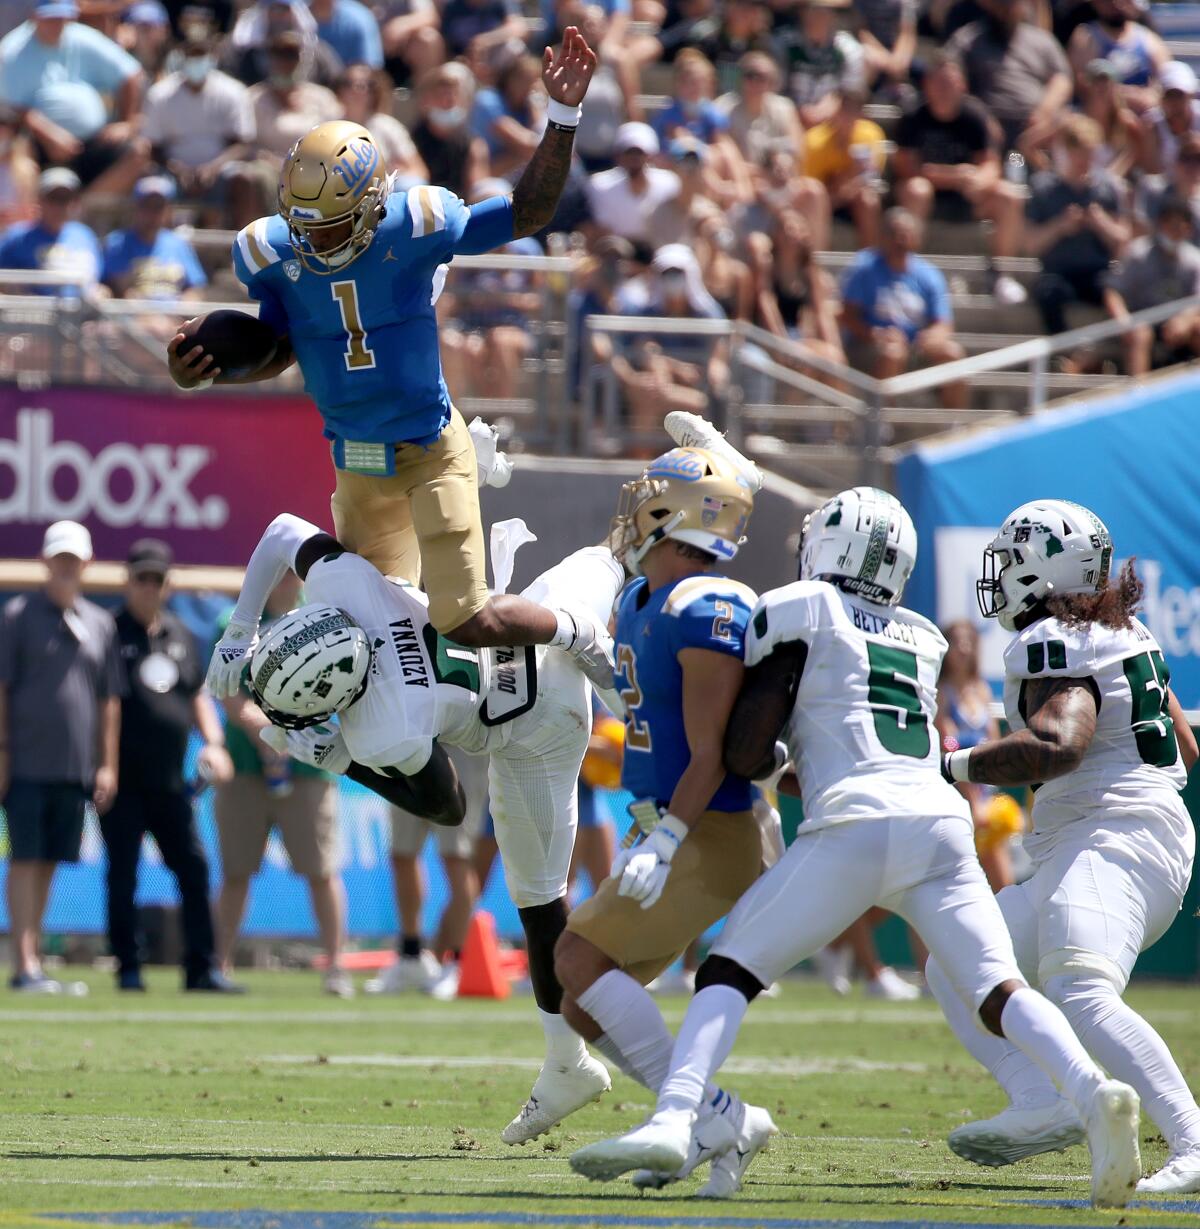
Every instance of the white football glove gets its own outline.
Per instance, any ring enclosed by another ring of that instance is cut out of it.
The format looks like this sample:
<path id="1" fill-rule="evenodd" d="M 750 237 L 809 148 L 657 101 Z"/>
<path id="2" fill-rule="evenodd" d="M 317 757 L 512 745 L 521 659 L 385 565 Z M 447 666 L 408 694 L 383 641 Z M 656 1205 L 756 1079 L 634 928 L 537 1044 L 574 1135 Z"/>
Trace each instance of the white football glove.
<path id="1" fill-rule="evenodd" d="M 298 761 L 338 775 L 344 775 L 350 766 L 352 758 L 341 731 L 337 726 L 320 724 L 300 730 L 287 730 L 273 726 L 263 728 L 259 734 L 261 741 L 279 754 L 285 754 Z"/>
<path id="2" fill-rule="evenodd" d="M 243 672 L 257 644 L 258 636 L 258 623 L 245 623 L 231 619 L 220 641 L 216 644 L 211 657 L 206 678 L 207 689 L 215 698 L 227 698 L 235 695 L 240 686 Z"/>
<path id="3" fill-rule="evenodd" d="M 615 666 L 613 640 L 607 629 L 598 623 L 594 615 L 585 609 L 561 607 L 554 611 L 559 620 L 560 636 L 553 643 L 562 648 L 573 657 L 586 677 L 598 688 L 612 691 Z"/>
<path id="4" fill-rule="evenodd" d="M 510 480 L 512 472 L 512 463 L 507 454 L 499 450 L 499 433 L 495 427 L 487 424 L 478 415 L 467 427 L 475 446 L 477 466 L 477 482 L 480 487 L 487 486 L 498 488 L 506 486 Z"/>
<path id="5" fill-rule="evenodd" d="M 669 814 L 664 816 L 645 841 L 628 852 L 629 856 L 624 862 L 618 887 L 618 894 L 638 901 L 644 910 L 652 907 L 662 895 L 669 873 L 672 859 L 689 830 L 687 825 L 677 818 Z M 614 863 L 614 873 L 621 858 L 619 854 Z"/>

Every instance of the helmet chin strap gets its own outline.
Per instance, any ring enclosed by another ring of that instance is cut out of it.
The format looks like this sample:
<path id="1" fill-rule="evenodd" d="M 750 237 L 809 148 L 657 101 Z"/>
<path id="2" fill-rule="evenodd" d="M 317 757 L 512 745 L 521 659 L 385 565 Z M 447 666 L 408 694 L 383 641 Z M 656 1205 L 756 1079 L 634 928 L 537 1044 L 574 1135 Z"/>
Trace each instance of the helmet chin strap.
<path id="1" fill-rule="evenodd" d="M 626 565 L 637 575 L 641 574 L 641 561 L 651 548 L 661 541 L 686 518 L 686 513 L 680 510 L 666 522 L 651 532 L 640 546 L 632 547 L 626 552 Z"/>

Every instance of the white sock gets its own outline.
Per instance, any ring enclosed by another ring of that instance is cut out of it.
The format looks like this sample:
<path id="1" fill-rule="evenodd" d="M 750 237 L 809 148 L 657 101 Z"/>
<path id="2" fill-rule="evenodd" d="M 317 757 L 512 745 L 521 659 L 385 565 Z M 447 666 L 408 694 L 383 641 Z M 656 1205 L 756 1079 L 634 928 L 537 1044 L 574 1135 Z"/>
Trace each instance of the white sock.
<path id="1" fill-rule="evenodd" d="M 1101 977 L 1085 978 L 1062 975 L 1047 980 L 1047 994 L 1058 1003 L 1086 1048 L 1113 1076 L 1135 1088 L 1146 1111 L 1165 1138 L 1173 1156 L 1200 1146 L 1200 1109 L 1170 1051 L 1155 1029 L 1121 1000 L 1113 983 Z"/>
<path id="2" fill-rule="evenodd" d="M 618 1068 L 625 1076 L 638 1083 L 643 1083 L 640 1073 L 630 1065 L 619 1048 L 606 1033 L 601 1033 L 599 1037 L 595 1038 L 590 1044 L 614 1066 Z M 649 1091 L 656 1092 L 655 1088 Z"/>
<path id="3" fill-rule="evenodd" d="M 1026 985 L 1010 995 L 1003 1009 L 1000 1022 L 1005 1036 L 1045 1071 L 1085 1120 L 1093 1095 L 1105 1077 L 1084 1049 L 1064 1015 L 1047 999 Z"/>
<path id="4" fill-rule="evenodd" d="M 609 1041 L 621 1053 L 625 1065 L 621 1067 L 651 1091 L 659 1090 L 669 1067 L 673 1042 L 655 1000 L 637 981 L 621 970 L 610 970 L 594 982 L 576 1001 L 601 1028 Z"/>
<path id="5" fill-rule="evenodd" d="M 549 1013 L 538 1008 L 545 1037 L 547 1061 L 568 1066 L 577 1066 L 587 1054 L 583 1040 L 570 1028 L 561 1014 Z"/>
<path id="6" fill-rule="evenodd" d="M 670 1061 L 670 1073 L 662 1085 L 657 1111 L 698 1111 L 704 1099 L 711 1077 L 721 1066 L 731 1052 L 748 1006 L 745 996 L 728 985 L 712 985 L 694 995 L 684 1020 Z"/>
<path id="7" fill-rule="evenodd" d="M 1047 1107 L 1059 1099 L 1059 1094 L 1052 1081 L 1032 1060 L 1009 1041 L 983 1029 L 978 1019 L 954 988 L 947 975 L 935 959 L 930 958 L 925 969 L 926 981 L 953 1032 L 963 1046 L 993 1077 L 1005 1091 L 1013 1105 L 1022 1109 Z"/>

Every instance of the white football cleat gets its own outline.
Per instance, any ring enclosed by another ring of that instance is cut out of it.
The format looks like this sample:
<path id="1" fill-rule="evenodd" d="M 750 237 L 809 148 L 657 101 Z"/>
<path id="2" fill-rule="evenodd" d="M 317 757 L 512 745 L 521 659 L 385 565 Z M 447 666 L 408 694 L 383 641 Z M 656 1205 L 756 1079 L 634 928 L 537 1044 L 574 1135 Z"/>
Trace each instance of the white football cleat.
<path id="1" fill-rule="evenodd" d="M 745 1174 L 756 1157 L 774 1135 L 779 1132 L 767 1109 L 742 1103 L 735 1145 L 713 1162 L 708 1181 L 697 1191 L 697 1197 L 715 1199 L 730 1198 L 740 1190 Z"/>
<path id="2" fill-rule="evenodd" d="M 1195 1147 L 1170 1158 L 1164 1167 L 1155 1173 L 1140 1180 L 1136 1187 L 1137 1193 L 1156 1194 L 1175 1194 L 1194 1193 L 1200 1191 L 1200 1147 Z"/>
<path id="3" fill-rule="evenodd" d="M 1035 1108 L 1018 1108 L 1011 1105 L 993 1118 L 963 1124 L 953 1129 L 948 1136 L 948 1145 L 955 1154 L 976 1164 L 989 1167 L 1002 1167 L 1042 1153 L 1063 1150 L 1086 1141 L 1086 1132 L 1073 1106 L 1062 1097 L 1046 1106 Z"/>
<path id="4" fill-rule="evenodd" d="M 730 1155 L 737 1141 L 737 1129 L 731 1116 L 710 1111 L 701 1113 L 692 1132 L 686 1159 L 678 1170 L 671 1172 L 643 1169 L 637 1170 L 632 1177 L 632 1184 L 639 1189 L 659 1189 L 687 1177 L 701 1164 Z"/>
<path id="5" fill-rule="evenodd" d="M 1111 1079 L 1103 1082 L 1097 1090 L 1088 1109 L 1086 1123 L 1092 1166 L 1091 1194 L 1093 1206 L 1099 1208 L 1118 1208 L 1126 1206 L 1133 1194 L 1141 1173 L 1141 1166 L 1138 1136 L 1140 1105 L 1137 1093 L 1126 1084 Z"/>
<path id="6" fill-rule="evenodd" d="M 868 996 L 880 998 L 889 1001 L 911 1001 L 920 998 L 920 988 L 903 979 L 892 967 L 884 966 L 875 977 L 866 983 L 865 991 Z"/>
<path id="7" fill-rule="evenodd" d="M 625 1135 L 586 1146 L 572 1154 L 569 1163 L 575 1172 L 596 1181 L 609 1181 L 630 1170 L 646 1169 L 671 1175 L 677 1173 L 687 1160 L 696 1114 L 691 1111 L 656 1112 L 646 1123 Z M 727 1131 L 725 1151 L 736 1142 L 736 1134 L 730 1126 Z"/>
<path id="8" fill-rule="evenodd" d="M 763 486 L 763 473 L 757 466 L 735 448 L 715 426 L 699 415 L 684 411 L 670 411 L 664 419 L 664 429 L 676 444 L 682 447 L 694 447 L 713 452 L 729 462 L 745 480 L 753 493 L 757 493 Z"/>
<path id="9" fill-rule="evenodd" d="M 355 988 L 351 976 L 342 968 L 331 968 L 325 972 L 322 981 L 322 992 L 341 999 L 349 999 L 355 997 Z"/>
<path id="10" fill-rule="evenodd" d="M 547 1132 L 575 1111 L 596 1100 L 611 1088 L 611 1078 L 604 1064 L 586 1054 L 578 1065 L 569 1067 L 547 1061 L 542 1067 L 527 1101 L 519 1113 L 501 1132 L 502 1142 L 511 1145 L 523 1144 Z"/>
<path id="11" fill-rule="evenodd" d="M 458 961 L 451 960 L 442 966 L 437 976 L 429 983 L 422 987 L 423 991 L 436 1001 L 445 1002 L 453 1001 L 457 998 L 461 975 L 461 970 Z"/>
<path id="12" fill-rule="evenodd" d="M 379 975 L 366 981 L 363 987 L 366 994 L 394 994 L 409 991 L 425 991 L 441 976 L 441 965 L 430 951 L 424 950 L 418 957 L 400 956 L 393 963 L 382 970 Z"/>
<path id="13" fill-rule="evenodd" d="M 840 948 L 825 946 L 813 954 L 813 961 L 822 978 L 834 993 L 843 997 L 849 995 L 852 989 L 851 975 L 853 963 L 853 954 L 848 945 Z"/>

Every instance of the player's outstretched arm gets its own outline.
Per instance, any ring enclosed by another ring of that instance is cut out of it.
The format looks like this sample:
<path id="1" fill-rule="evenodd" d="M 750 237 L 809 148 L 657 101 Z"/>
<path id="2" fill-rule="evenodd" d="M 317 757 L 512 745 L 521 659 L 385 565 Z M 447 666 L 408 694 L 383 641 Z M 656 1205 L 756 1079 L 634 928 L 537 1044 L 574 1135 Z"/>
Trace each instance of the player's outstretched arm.
<path id="1" fill-rule="evenodd" d="M 1050 678 L 1026 683 L 1026 728 L 969 749 L 950 752 L 942 758 L 943 775 L 950 781 L 1010 786 L 1039 784 L 1067 774 L 1079 766 L 1095 733 L 1099 707 L 1098 689 L 1092 678 Z"/>
<path id="2" fill-rule="evenodd" d="M 242 670 L 256 643 L 259 623 L 269 595 L 289 569 L 297 568 L 297 558 L 305 545 L 313 541 L 321 553 L 307 552 L 302 579 L 314 560 L 327 552 L 329 542 L 335 549 L 341 549 L 337 542 L 314 525 L 291 514 L 280 514 L 267 526 L 248 563 L 239 597 L 224 634 L 213 650 L 206 681 L 209 691 L 218 698 L 226 698 L 236 693 L 240 685 Z"/>
<path id="3" fill-rule="evenodd" d="M 430 760 L 419 772 L 410 776 L 382 774 L 353 761 L 344 775 L 370 789 L 401 809 L 440 826 L 459 826 L 466 815 L 465 794 L 453 764 L 444 749 L 435 744 Z"/>
<path id="4" fill-rule="evenodd" d="M 724 763 L 727 771 L 751 780 L 759 780 L 770 775 L 779 767 L 776 761 L 776 745 L 793 710 L 808 651 L 805 642 L 795 641 L 779 645 L 763 660 L 747 668 L 742 686 L 725 732 L 724 747 Z"/>
<path id="5" fill-rule="evenodd" d="M 548 225 L 555 213 L 570 169 L 577 114 L 572 122 L 555 119 L 557 109 L 578 110 L 597 66 L 597 57 L 577 28 L 569 26 L 564 31 L 562 44 L 557 53 L 550 47 L 544 48 L 542 80 L 551 101 L 548 123 L 542 140 L 513 191 L 513 235 L 518 238 L 534 234 Z"/>

